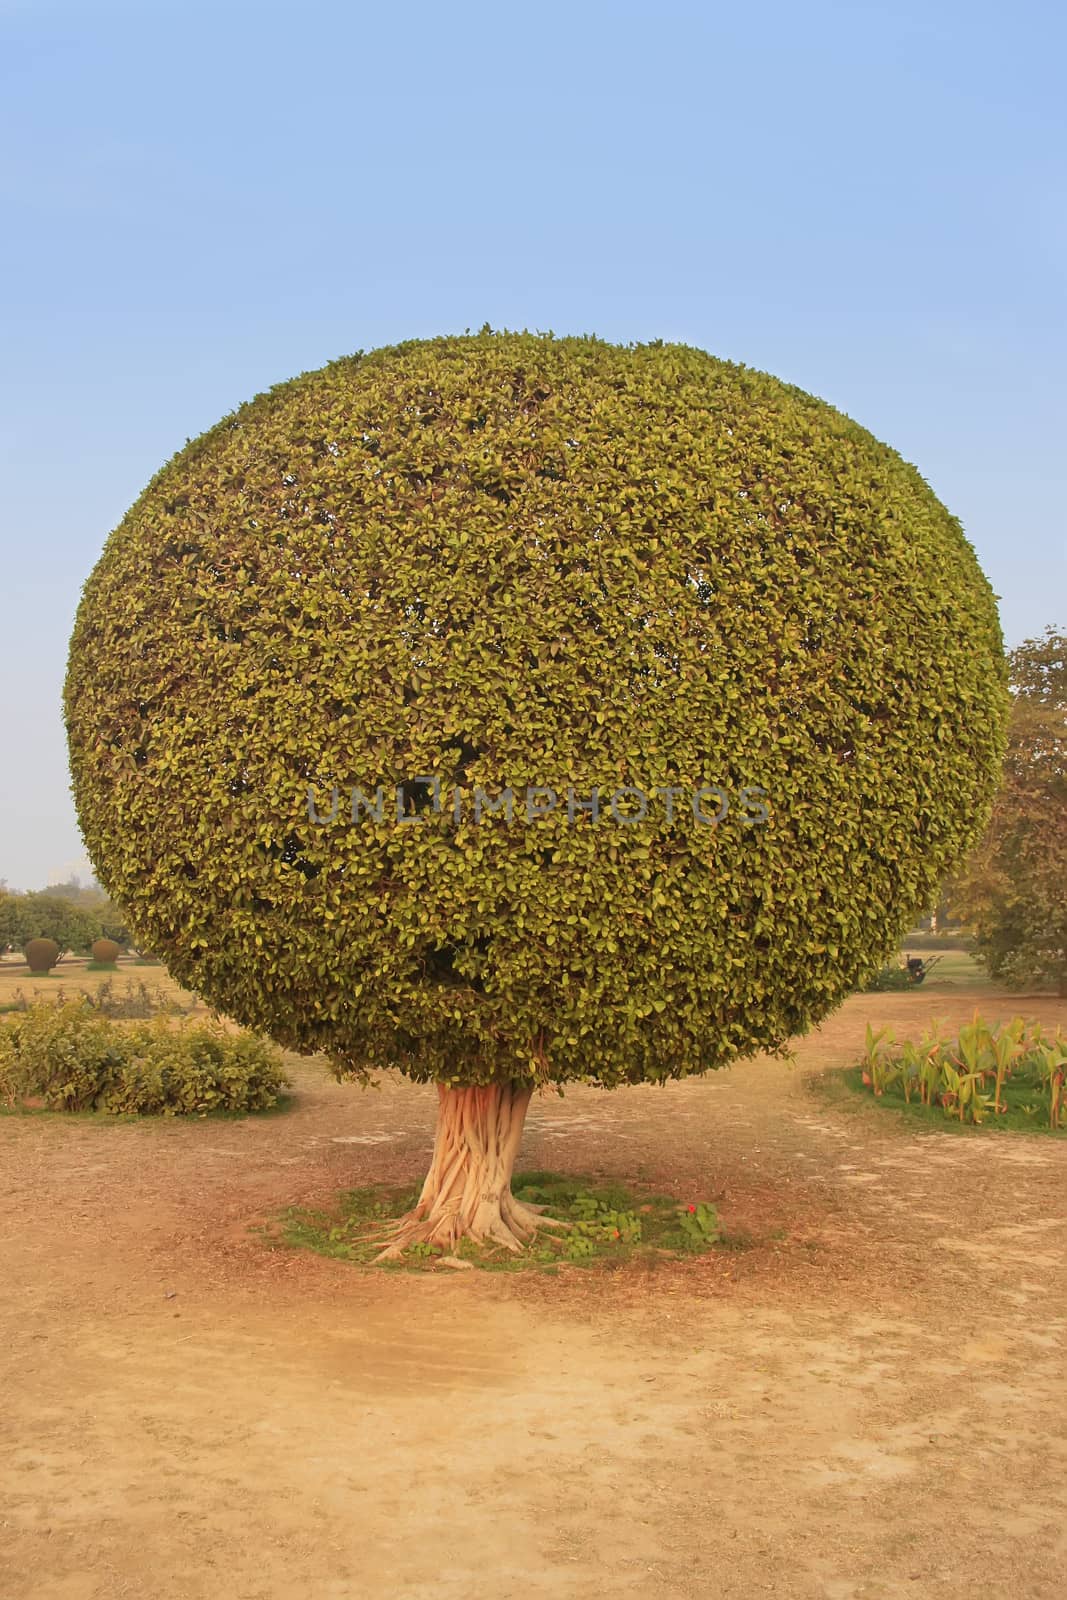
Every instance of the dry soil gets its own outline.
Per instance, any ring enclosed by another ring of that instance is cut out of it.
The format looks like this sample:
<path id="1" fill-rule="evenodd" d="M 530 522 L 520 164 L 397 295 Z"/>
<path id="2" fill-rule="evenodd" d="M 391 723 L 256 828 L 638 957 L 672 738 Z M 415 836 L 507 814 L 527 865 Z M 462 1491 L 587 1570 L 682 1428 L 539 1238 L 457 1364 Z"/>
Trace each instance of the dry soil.
<path id="1" fill-rule="evenodd" d="M 430 1154 L 434 1092 L 393 1081 L 372 1092 L 333 1083 L 315 1062 L 300 1065 L 298 1105 L 286 1115 L 235 1122 L 115 1124 L 41 1116 L 0 1116 L 0 1595 L 5 1600 L 555 1600 L 688 1600 L 1060 1597 L 1067 1592 L 1067 1443 L 1063 1434 L 1067 1140 L 916 1132 L 871 1103 L 818 1088 L 818 1072 L 856 1060 L 867 1018 L 917 1030 L 934 1014 L 958 1023 L 974 1008 L 973 993 L 860 996 L 798 1046 L 796 1063 L 756 1061 L 703 1081 L 534 1101 L 521 1164 L 640 1178 L 683 1199 L 716 1198 L 728 1228 L 750 1245 L 660 1270 L 510 1276 L 479 1273 L 386 1274 L 268 1246 L 249 1226 L 292 1203 L 315 1203 L 354 1183 L 417 1176 Z M 983 1011 L 1067 1022 L 1067 1003 L 982 995 Z"/>

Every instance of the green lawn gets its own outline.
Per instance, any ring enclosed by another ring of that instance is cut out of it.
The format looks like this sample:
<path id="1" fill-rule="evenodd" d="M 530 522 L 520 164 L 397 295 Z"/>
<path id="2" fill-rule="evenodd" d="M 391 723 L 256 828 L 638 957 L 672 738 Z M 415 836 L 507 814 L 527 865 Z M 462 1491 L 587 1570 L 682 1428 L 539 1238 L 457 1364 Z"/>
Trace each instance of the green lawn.
<path id="1" fill-rule="evenodd" d="M 901 951 L 902 956 L 917 955 L 927 961 L 936 961 L 936 965 L 919 988 L 925 992 L 948 988 L 987 988 L 991 986 L 986 970 L 969 951 L 961 948 L 949 948 L 939 954 L 911 949 L 905 941 Z"/>

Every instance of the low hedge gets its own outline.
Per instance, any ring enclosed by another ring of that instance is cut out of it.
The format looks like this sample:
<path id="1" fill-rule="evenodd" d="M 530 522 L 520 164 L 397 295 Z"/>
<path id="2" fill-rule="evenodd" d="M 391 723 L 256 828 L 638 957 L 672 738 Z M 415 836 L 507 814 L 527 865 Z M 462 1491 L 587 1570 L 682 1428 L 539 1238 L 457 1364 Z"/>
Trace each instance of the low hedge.
<path id="1" fill-rule="evenodd" d="M 175 1028 L 164 1016 L 133 1024 L 120 1024 L 81 1000 L 58 1005 L 42 1001 L 0 1021 L 0 1099 L 12 1105 L 37 1103 L 49 1110 L 100 1111 L 114 1114 L 205 1115 L 210 1112 L 240 1113 L 265 1110 L 276 1104 L 286 1083 L 280 1051 L 268 1041 L 252 1033 L 228 1033 L 217 1023 Z"/>

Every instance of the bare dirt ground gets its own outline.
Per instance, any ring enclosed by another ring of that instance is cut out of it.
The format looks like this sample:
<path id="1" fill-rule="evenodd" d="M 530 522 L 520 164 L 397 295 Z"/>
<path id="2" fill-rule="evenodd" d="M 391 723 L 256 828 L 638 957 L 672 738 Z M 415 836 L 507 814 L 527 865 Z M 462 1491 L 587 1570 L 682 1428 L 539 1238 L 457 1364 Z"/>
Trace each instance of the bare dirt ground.
<path id="1" fill-rule="evenodd" d="M 521 1164 L 642 1178 L 683 1198 L 716 1197 L 728 1228 L 750 1233 L 752 1246 L 649 1272 L 387 1275 L 269 1247 L 248 1226 L 289 1203 L 320 1202 L 353 1183 L 418 1176 L 430 1153 L 434 1093 L 394 1081 L 373 1092 L 332 1083 L 314 1062 L 299 1067 L 299 1105 L 288 1115 L 238 1122 L 116 1124 L 41 1116 L 0 1117 L 0 1596 L 9 1600 L 519 1600 L 689 1600 L 1061 1597 L 1067 1590 L 1067 1472 L 1063 1369 L 1067 1318 L 1067 1140 L 913 1132 L 872 1104 L 813 1090 L 812 1072 L 856 1060 L 867 1018 L 917 1031 L 932 1016 L 964 1021 L 976 994 L 859 996 L 798 1047 L 796 1064 L 753 1062 L 701 1082 L 534 1101 Z M 1067 1022 L 1067 1003 L 984 995 L 983 1011 Z"/>

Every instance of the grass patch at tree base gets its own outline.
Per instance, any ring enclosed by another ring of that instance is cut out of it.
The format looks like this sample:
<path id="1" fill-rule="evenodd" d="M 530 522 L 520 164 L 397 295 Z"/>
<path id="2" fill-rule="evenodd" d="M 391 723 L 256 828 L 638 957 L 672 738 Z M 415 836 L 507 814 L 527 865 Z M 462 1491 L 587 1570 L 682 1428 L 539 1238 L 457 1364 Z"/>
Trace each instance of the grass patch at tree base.
<path id="1" fill-rule="evenodd" d="M 642 1257 L 650 1266 L 658 1258 L 703 1254 L 713 1248 L 737 1248 L 740 1242 L 725 1235 L 714 1206 L 704 1201 L 681 1202 L 671 1197 L 634 1190 L 619 1184 L 543 1171 L 518 1173 L 511 1183 L 515 1199 L 543 1207 L 545 1214 L 569 1225 L 565 1231 L 539 1231 L 521 1252 L 461 1239 L 454 1257 L 474 1267 L 499 1271 L 556 1271 L 561 1265 L 592 1266 L 617 1265 Z M 421 1186 L 388 1187 L 380 1185 L 350 1190 L 339 1196 L 336 1212 L 291 1207 L 267 1231 L 276 1242 L 369 1266 L 382 1248 L 384 1230 L 416 1205 Z M 381 1264 L 393 1270 L 431 1270 L 450 1254 L 441 1247 L 416 1243 L 397 1260 Z"/>

